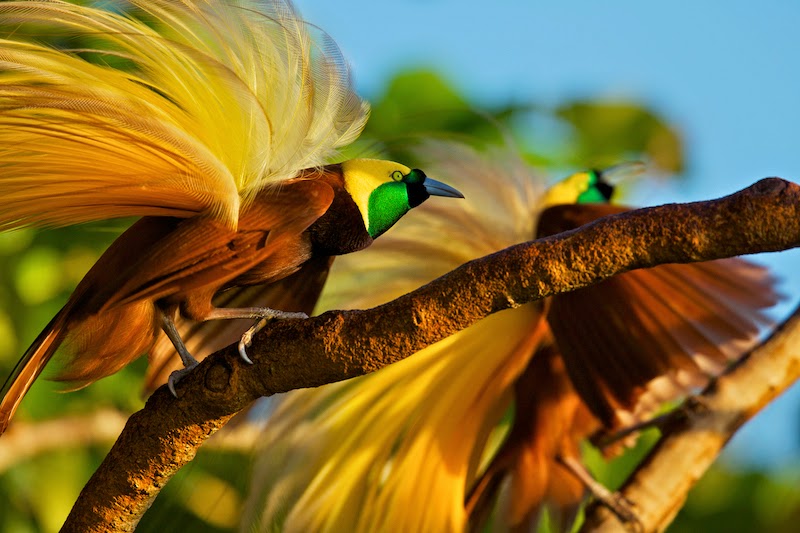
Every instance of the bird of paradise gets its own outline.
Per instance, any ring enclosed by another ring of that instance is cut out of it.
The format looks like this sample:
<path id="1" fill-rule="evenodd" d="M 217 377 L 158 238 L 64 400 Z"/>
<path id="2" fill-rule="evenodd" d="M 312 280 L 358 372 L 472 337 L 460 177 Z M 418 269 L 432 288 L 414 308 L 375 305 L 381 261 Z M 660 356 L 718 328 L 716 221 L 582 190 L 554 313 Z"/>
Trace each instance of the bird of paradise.
<path id="1" fill-rule="evenodd" d="M 739 258 L 699 264 L 669 265 L 627 273 L 594 286 L 499 313 L 400 362 L 367 376 L 314 389 L 291 392 L 278 399 L 262 436 L 243 528 L 290 531 L 410 531 L 431 532 L 480 530 L 491 516 L 495 530 L 530 531 L 548 505 L 555 525 L 568 529 L 587 491 L 583 482 L 563 464 L 581 460 L 580 443 L 600 431 L 614 431 L 645 418 L 662 404 L 705 382 L 752 343 L 765 319 L 762 311 L 777 301 L 772 279 L 764 269 Z M 512 150 L 500 149 L 488 155 L 451 143 L 427 143 L 420 157 L 474 200 L 449 208 L 428 204 L 398 230 L 355 259 L 344 258 L 334 267 L 322 307 L 370 307 L 405 293 L 473 258 L 489 254 L 512 244 L 571 229 L 600 216 L 625 210 L 605 202 L 613 191 L 600 172 L 581 172 L 548 189 Z"/>
<path id="2" fill-rule="evenodd" d="M 27 226 L 59 226 L 133 215 L 141 218 L 112 244 L 80 283 L 66 304 L 28 349 L 4 385 L 0 405 L 0 434 L 4 431 L 28 389 L 57 352 L 63 364 L 57 378 L 81 387 L 112 373 L 146 353 L 157 358 L 177 352 L 185 368 L 170 375 L 170 389 L 198 363 L 186 343 L 203 351 L 215 342 L 240 340 L 242 357 L 256 325 L 246 332 L 234 319 L 302 317 L 286 311 L 309 311 L 316 297 L 294 287 L 321 286 L 333 257 L 366 248 L 410 210 L 433 196 L 460 197 L 460 192 L 404 165 L 388 161 L 356 159 L 330 164 L 338 149 L 356 139 L 367 119 L 369 106 L 354 93 L 347 67 L 334 42 L 299 18 L 290 3 L 280 0 L 123 0 L 84 5 L 55 0 L 0 2 L 0 231 Z M 223 327 L 207 323 L 212 320 L 228 321 Z"/>

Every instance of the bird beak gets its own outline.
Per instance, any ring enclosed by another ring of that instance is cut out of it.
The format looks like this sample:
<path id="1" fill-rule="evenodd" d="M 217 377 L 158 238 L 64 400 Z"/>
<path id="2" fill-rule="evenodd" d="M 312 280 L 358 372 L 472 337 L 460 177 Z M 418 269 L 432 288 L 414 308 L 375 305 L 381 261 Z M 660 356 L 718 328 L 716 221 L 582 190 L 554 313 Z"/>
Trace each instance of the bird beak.
<path id="1" fill-rule="evenodd" d="M 613 186 L 632 178 L 640 176 L 647 172 L 647 166 L 642 161 L 631 161 L 629 162 L 624 162 L 598 172 L 599 176 L 604 181 Z"/>
<path id="2" fill-rule="evenodd" d="M 426 177 L 423 184 L 428 194 L 432 196 L 437 196 L 455 198 L 464 198 L 463 194 L 456 189 L 446 184 Z"/>

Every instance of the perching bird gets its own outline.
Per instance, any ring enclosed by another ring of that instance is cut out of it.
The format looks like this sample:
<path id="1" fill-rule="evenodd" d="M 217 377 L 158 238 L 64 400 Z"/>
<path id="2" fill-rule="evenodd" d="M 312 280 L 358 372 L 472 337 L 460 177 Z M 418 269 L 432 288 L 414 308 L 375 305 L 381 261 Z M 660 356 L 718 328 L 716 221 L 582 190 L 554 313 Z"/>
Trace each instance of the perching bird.
<path id="1" fill-rule="evenodd" d="M 28 349 L 5 384 L 0 411 L 1 433 L 29 388 L 58 349 L 63 358 L 60 379 L 82 386 L 109 375 L 150 350 L 164 330 L 189 370 L 196 363 L 180 338 L 174 321 L 181 317 L 195 321 L 283 316 L 257 302 L 242 308 L 222 308 L 211 302 L 214 297 L 234 301 L 251 287 L 276 284 L 287 278 L 318 280 L 327 272 L 332 257 L 366 248 L 407 212 L 431 196 L 462 197 L 455 189 L 426 177 L 422 171 L 387 161 L 360 159 L 322 165 L 361 132 L 369 108 L 352 90 L 348 71 L 334 43 L 323 35 L 315 40 L 287 2 L 155 0 L 102 2 L 103 9 L 57 1 L 0 2 L 0 230 L 32 225 L 58 226 L 125 216 L 143 216 L 111 245 L 78 286 L 66 304 Z"/>
<path id="2" fill-rule="evenodd" d="M 550 507 L 552 522 L 567 529 L 587 491 L 583 482 L 561 462 L 578 463 L 583 441 L 598 431 L 613 431 L 649 417 L 657 407 L 703 383 L 751 345 L 766 320 L 762 311 L 777 301 L 767 270 L 739 258 L 706 263 L 664 266 L 630 272 L 591 287 L 498 313 L 455 335 L 368 376 L 313 389 L 292 392 L 274 399 L 274 408 L 261 436 L 241 530 L 320 531 L 478 531 L 490 515 L 492 531 L 531 531 L 543 508 Z M 603 203 L 612 191 L 596 172 L 581 172 L 547 190 L 513 150 L 499 149 L 486 155 L 453 143 L 430 143 L 416 155 L 438 174 L 478 202 L 463 202 L 448 209 L 429 203 L 404 222 L 403 231 L 388 235 L 358 257 L 336 260 L 320 308 L 370 308 L 407 292 L 469 260 L 536 237 L 562 231 L 622 209 Z"/>

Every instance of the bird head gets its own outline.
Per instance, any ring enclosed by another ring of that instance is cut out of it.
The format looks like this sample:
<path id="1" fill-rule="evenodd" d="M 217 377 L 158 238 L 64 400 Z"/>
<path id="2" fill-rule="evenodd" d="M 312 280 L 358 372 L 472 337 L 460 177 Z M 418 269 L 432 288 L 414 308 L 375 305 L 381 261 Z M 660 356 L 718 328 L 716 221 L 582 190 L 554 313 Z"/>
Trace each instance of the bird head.
<path id="1" fill-rule="evenodd" d="M 627 162 L 602 170 L 593 170 L 576 173 L 550 187 L 544 195 L 542 208 L 546 208 L 554 205 L 582 203 L 606 203 L 610 201 L 615 189 L 615 184 L 625 178 L 641 174 L 646 169 L 642 162 Z"/>
<path id="2" fill-rule="evenodd" d="M 427 177 L 422 170 L 410 168 L 401 164 L 389 161 L 369 159 L 354 159 L 342 163 L 342 169 L 345 189 L 350 194 L 360 211 L 369 235 L 374 239 L 384 233 L 412 208 L 416 207 L 432 196 L 438 196 L 454 198 L 463 198 L 462 194 L 455 188 Z"/>

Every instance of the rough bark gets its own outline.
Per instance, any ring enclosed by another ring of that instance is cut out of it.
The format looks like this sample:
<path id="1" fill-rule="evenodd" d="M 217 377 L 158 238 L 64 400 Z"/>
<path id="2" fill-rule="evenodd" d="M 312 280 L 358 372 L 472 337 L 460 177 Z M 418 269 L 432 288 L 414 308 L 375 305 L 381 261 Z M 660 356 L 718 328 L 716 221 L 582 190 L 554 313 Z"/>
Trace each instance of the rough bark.
<path id="1" fill-rule="evenodd" d="M 256 365 L 244 364 L 233 346 L 212 355 L 179 384 L 177 400 L 162 387 L 151 396 L 144 409 L 132 416 L 111 451 L 84 489 L 65 524 L 63 531 L 132 531 L 161 489 L 182 466 L 191 461 L 200 445 L 234 415 L 258 397 L 343 380 L 377 370 L 469 326 L 492 313 L 588 285 L 629 270 L 668 263 L 700 261 L 761 252 L 777 251 L 800 246 L 800 186 L 775 178 L 767 178 L 733 195 L 713 201 L 658 206 L 608 217 L 574 231 L 514 246 L 468 263 L 422 287 L 383 306 L 363 311 L 333 311 L 305 320 L 290 320 L 274 323 L 260 333 L 249 353 Z"/>

